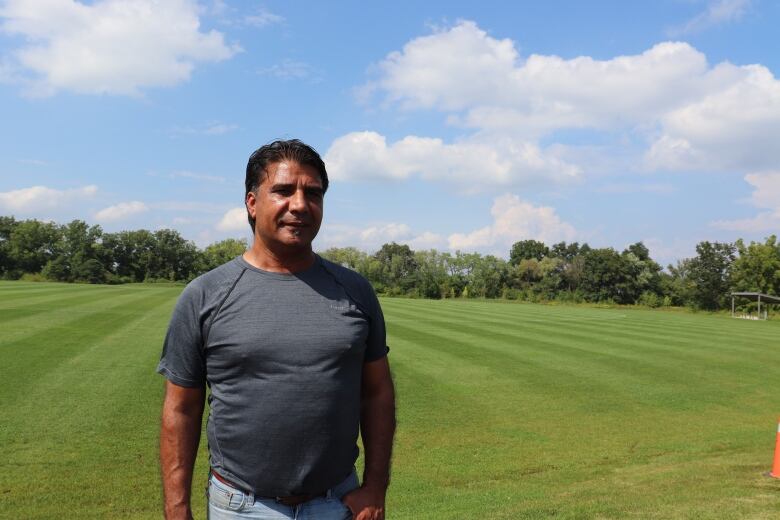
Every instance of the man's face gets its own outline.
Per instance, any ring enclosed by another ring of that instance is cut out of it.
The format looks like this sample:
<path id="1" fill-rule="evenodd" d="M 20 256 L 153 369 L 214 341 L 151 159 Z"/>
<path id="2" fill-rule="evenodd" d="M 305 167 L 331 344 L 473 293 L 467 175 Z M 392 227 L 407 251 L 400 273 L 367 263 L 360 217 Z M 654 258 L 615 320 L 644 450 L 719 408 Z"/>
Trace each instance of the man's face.
<path id="1" fill-rule="evenodd" d="M 271 250 L 282 253 L 311 251 L 311 243 L 319 231 L 323 213 L 323 189 L 320 177 L 314 168 L 286 160 L 268 165 L 267 172 L 255 194 L 250 192 L 246 198 L 247 209 L 255 219 L 255 237 Z"/>

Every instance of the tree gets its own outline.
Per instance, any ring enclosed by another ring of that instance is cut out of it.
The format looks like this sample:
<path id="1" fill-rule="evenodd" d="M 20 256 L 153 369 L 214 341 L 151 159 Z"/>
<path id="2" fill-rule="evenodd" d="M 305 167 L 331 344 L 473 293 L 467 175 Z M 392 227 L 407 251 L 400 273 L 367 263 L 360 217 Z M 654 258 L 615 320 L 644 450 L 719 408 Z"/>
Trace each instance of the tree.
<path id="1" fill-rule="evenodd" d="M 103 245 L 113 251 L 112 262 L 109 269 L 120 281 L 141 282 L 147 278 L 153 259 L 156 243 L 154 235 L 147 230 L 142 229 L 133 231 L 124 231 L 112 234 L 104 234 L 103 239 Z"/>
<path id="2" fill-rule="evenodd" d="M 79 220 L 74 220 L 60 228 L 60 240 L 57 248 L 59 252 L 58 256 L 50 260 L 42 271 L 45 277 L 57 281 L 70 282 L 79 280 L 94 283 L 100 283 L 106 280 L 107 269 L 98 258 L 104 257 L 103 251 L 99 242 L 102 236 L 102 229 L 96 225 L 90 227 L 86 222 Z"/>
<path id="3" fill-rule="evenodd" d="M 101 283 L 105 283 L 106 279 L 106 271 L 104 267 L 97 259 L 92 258 L 81 262 L 77 266 L 73 271 L 73 279 L 79 281 L 85 281 L 94 284 Z"/>
<path id="4" fill-rule="evenodd" d="M 451 288 L 447 282 L 448 276 L 447 277 L 448 262 L 450 258 L 450 254 L 442 254 L 433 249 L 425 251 L 418 251 L 414 252 L 415 261 L 417 265 L 417 271 L 416 294 L 421 297 L 435 299 L 437 299 L 448 296 Z"/>
<path id="5" fill-rule="evenodd" d="M 530 258 L 526 259 L 522 259 L 515 267 L 514 273 L 520 282 L 520 287 L 525 288 L 529 287 L 540 280 L 543 276 L 539 260 L 535 258 Z"/>
<path id="6" fill-rule="evenodd" d="M 471 297 L 496 298 L 500 296 L 508 278 L 508 265 L 506 261 L 492 255 L 487 255 L 474 263 L 469 282 L 469 293 Z"/>
<path id="7" fill-rule="evenodd" d="M 352 269 L 366 276 L 368 275 L 364 271 L 366 264 L 367 254 L 353 247 L 337 248 L 339 247 L 332 247 L 321 253 L 320 254 L 322 257 L 342 266 Z"/>
<path id="8" fill-rule="evenodd" d="M 713 310 L 723 307 L 729 291 L 730 273 L 736 249 L 734 244 L 703 241 L 696 245 L 697 256 L 692 259 L 688 265 L 690 279 L 692 283 L 692 291 L 691 296 L 694 304 L 702 309 Z"/>
<path id="9" fill-rule="evenodd" d="M 402 245 L 392 242 L 383 246 L 376 252 L 374 256 L 381 266 L 381 272 L 380 276 L 382 284 L 386 287 L 389 293 L 394 294 L 409 294 L 414 287 L 418 266 L 413 252 L 408 245 Z"/>
<path id="10" fill-rule="evenodd" d="M 568 245 L 564 241 L 551 245 L 549 256 L 562 259 L 567 262 L 571 262 L 575 258 L 580 255 L 585 253 L 591 249 L 586 243 L 580 246 L 578 242 L 574 242 Z"/>
<path id="11" fill-rule="evenodd" d="M 562 279 L 565 284 L 568 291 L 573 292 L 579 288 L 584 275 L 585 263 L 585 256 L 583 253 L 572 258 L 563 265 L 561 272 Z"/>
<path id="12" fill-rule="evenodd" d="M 564 265 L 564 261 L 559 258 L 545 257 L 539 264 L 539 268 L 541 275 L 541 281 L 534 286 L 534 291 L 537 296 L 547 300 L 554 299 L 563 284 L 562 269 Z"/>
<path id="13" fill-rule="evenodd" d="M 198 259 L 198 251 L 193 243 L 184 239 L 177 231 L 169 229 L 160 229 L 153 234 L 155 243 L 147 277 L 155 279 L 164 279 L 172 281 L 185 281 L 192 278 Z"/>
<path id="14" fill-rule="evenodd" d="M 680 306 L 692 304 L 692 282 L 689 275 L 690 271 L 690 259 L 683 259 L 678 261 L 676 266 L 670 264 L 667 267 L 668 273 L 660 273 L 660 278 L 659 282 L 660 292 L 669 305 Z"/>
<path id="15" fill-rule="evenodd" d="M 16 223 L 12 228 L 9 239 L 9 250 L 10 262 L 13 266 L 13 270 L 6 275 L 17 278 L 24 273 L 39 273 L 48 261 L 56 257 L 59 253 L 57 247 L 60 242 L 61 233 L 59 228 L 56 224 L 48 222 L 44 223 L 36 220 L 27 220 Z"/>
<path id="16" fill-rule="evenodd" d="M 247 242 L 244 238 L 239 240 L 230 238 L 208 245 L 201 254 L 198 270 L 202 272 L 208 271 L 221 265 L 244 253 L 247 249 Z"/>
<path id="17" fill-rule="evenodd" d="M 737 291 L 759 292 L 767 294 L 780 295 L 780 247 L 774 234 L 766 239 L 764 243 L 751 241 L 747 247 L 741 239 L 736 242 L 736 246 L 739 256 L 734 260 L 731 272 L 732 288 Z"/>
<path id="18" fill-rule="evenodd" d="M 660 292 L 660 278 L 661 266 L 655 262 L 650 258 L 648 249 L 641 241 L 631 245 L 622 252 L 622 255 L 626 270 L 626 292 L 625 299 L 636 303 L 644 293 L 646 301 L 654 301 L 650 294 L 658 296 Z"/>
<path id="19" fill-rule="evenodd" d="M 589 250 L 584 256 L 581 286 L 585 298 L 589 301 L 600 301 L 611 300 L 622 304 L 633 303 L 632 295 L 627 284 L 629 278 L 625 259 L 612 248 L 604 248 Z"/>
<path id="20" fill-rule="evenodd" d="M 450 283 L 455 295 L 459 295 L 467 298 L 471 292 L 469 285 L 473 280 L 473 272 L 481 259 L 480 255 L 476 253 L 463 253 L 460 251 L 456 251 L 455 256 L 451 258 L 449 265 L 450 279 Z"/>
<path id="21" fill-rule="evenodd" d="M 546 245 L 542 242 L 531 239 L 528 240 L 518 241 L 513 244 L 510 251 L 510 264 L 517 265 L 524 259 L 535 259 L 539 261 L 550 253 Z"/>
<path id="22" fill-rule="evenodd" d="M 14 267 L 11 256 L 11 234 L 18 223 L 13 216 L 0 216 L 0 277 L 5 277 L 7 273 L 13 271 Z"/>

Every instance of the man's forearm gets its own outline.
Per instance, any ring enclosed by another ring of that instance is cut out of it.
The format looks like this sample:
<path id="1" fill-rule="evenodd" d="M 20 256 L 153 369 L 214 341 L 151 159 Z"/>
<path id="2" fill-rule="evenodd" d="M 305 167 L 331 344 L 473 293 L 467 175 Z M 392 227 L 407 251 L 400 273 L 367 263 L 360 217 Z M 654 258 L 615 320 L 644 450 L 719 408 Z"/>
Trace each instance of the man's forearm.
<path id="1" fill-rule="evenodd" d="M 393 388 L 390 384 L 380 392 L 364 400 L 362 404 L 361 417 L 361 428 L 365 454 L 365 467 L 363 479 L 363 486 L 386 489 L 389 484 L 392 447 L 395 428 L 395 404 Z"/>
<path id="2" fill-rule="evenodd" d="M 193 471 L 199 443 L 203 405 L 188 408 L 167 395 L 163 409 L 160 438 L 160 457 L 163 488 L 165 517 L 170 520 L 188 519 L 192 518 L 190 500 Z"/>

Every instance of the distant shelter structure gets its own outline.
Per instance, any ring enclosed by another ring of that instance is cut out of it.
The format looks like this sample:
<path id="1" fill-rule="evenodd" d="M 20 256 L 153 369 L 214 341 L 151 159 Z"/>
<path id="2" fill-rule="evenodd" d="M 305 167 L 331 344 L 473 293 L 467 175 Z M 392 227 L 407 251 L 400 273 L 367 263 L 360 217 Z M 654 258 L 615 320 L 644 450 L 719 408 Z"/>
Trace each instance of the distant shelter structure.
<path id="1" fill-rule="evenodd" d="M 744 319 L 750 319 L 757 320 L 761 319 L 765 320 L 768 319 L 768 307 L 772 304 L 780 304 L 780 297 L 756 292 L 731 292 L 731 316 Z M 747 314 L 735 314 L 735 298 L 743 298 L 748 300 L 757 302 L 757 314 L 755 316 L 748 312 Z M 764 303 L 764 308 L 762 313 L 762 303 Z"/>

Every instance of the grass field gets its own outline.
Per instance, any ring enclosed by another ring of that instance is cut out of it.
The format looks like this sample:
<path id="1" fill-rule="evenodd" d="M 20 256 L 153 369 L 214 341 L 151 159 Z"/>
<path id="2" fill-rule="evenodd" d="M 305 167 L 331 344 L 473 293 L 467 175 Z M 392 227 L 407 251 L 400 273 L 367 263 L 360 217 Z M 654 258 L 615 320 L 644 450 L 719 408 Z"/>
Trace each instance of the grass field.
<path id="1" fill-rule="evenodd" d="M 780 402 L 780 323 L 734 320 L 722 315 L 472 301 L 383 300 L 398 396 L 399 420 L 392 487 L 387 502 L 390 519 L 649 518 L 777 518 L 780 514 L 780 481 L 763 476 L 771 468 Z M 99 286 L 0 282 L 0 518 L 161 518 L 156 448 L 163 379 L 154 372 L 165 328 L 180 287 L 156 286 Z M 206 480 L 205 446 L 198 461 L 198 490 Z M 202 492 L 196 491 L 197 518 L 204 518 Z"/>

